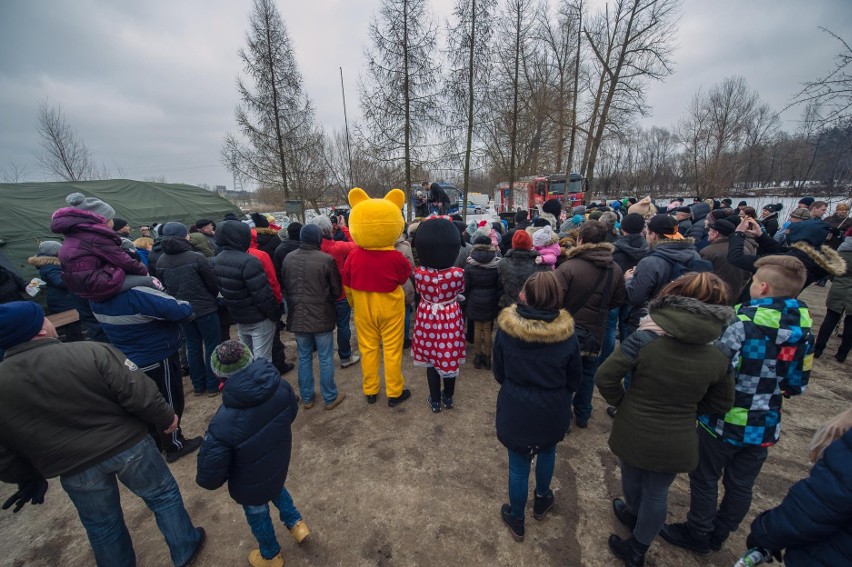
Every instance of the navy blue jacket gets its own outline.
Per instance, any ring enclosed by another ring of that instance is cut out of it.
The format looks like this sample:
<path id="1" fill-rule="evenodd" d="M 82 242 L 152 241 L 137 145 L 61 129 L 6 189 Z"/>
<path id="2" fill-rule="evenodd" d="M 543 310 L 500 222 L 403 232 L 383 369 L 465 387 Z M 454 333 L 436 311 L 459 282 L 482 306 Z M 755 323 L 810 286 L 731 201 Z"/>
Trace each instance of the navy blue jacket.
<path id="1" fill-rule="evenodd" d="M 852 554 L 852 429 L 826 448 L 823 458 L 814 465 L 809 477 L 794 484 L 780 505 L 759 515 L 751 525 L 751 537 L 757 545 L 772 550 L 786 549 L 784 564 L 790 567 L 805 566 L 831 566 L 848 565 Z"/>
<path id="2" fill-rule="evenodd" d="M 244 505 L 262 505 L 277 497 L 281 492 L 287 475 L 292 444 L 291 424 L 298 411 L 296 398 L 290 385 L 280 378 L 280 374 L 272 364 L 264 359 L 257 359 L 242 371 L 227 380 L 222 391 L 222 404 L 210 423 L 197 459 L 197 484 L 212 491 L 227 481 L 230 495 L 238 503 Z"/>
<path id="3" fill-rule="evenodd" d="M 501 384 L 496 411 L 496 428 L 499 441 L 511 451 L 534 454 L 553 446 L 563 439 L 571 423 L 571 395 L 579 388 L 582 372 L 578 340 L 574 335 L 574 322 L 567 311 L 538 311 L 523 305 L 513 305 L 503 310 L 498 317 L 498 329 L 493 347 L 493 371 L 495 379 Z"/>
<path id="4" fill-rule="evenodd" d="M 46 282 L 46 301 L 48 309 L 50 313 L 59 313 L 76 309 L 76 302 L 73 295 L 68 289 L 63 281 L 60 261 L 56 256 L 40 255 L 28 258 L 28 263 L 37 269 L 39 273 L 39 277 Z"/>

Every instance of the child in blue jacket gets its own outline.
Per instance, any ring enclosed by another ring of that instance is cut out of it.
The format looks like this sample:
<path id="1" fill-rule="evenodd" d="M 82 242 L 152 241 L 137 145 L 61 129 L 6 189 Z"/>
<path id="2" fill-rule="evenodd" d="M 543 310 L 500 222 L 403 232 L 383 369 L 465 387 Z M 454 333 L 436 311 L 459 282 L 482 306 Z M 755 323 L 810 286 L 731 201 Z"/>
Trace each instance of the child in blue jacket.
<path id="1" fill-rule="evenodd" d="M 297 401 L 292 389 L 270 362 L 264 359 L 253 359 L 250 349 L 240 341 L 228 340 L 218 346 L 211 357 L 212 370 L 222 381 L 222 404 L 210 423 L 197 459 L 197 483 L 204 488 L 214 491 L 227 481 L 229 493 L 234 500 L 243 506 L 248 523 L 259 544 L 249 555 L 249 563 L 255 567 L 282 567 L 284 563 L 269 514 L 269 501 L 279 509 L 281 519 L 299 544 L 310 534 L 284 485 L 289 465 L 292 442 L 291 424 L 297 413 Z"/>

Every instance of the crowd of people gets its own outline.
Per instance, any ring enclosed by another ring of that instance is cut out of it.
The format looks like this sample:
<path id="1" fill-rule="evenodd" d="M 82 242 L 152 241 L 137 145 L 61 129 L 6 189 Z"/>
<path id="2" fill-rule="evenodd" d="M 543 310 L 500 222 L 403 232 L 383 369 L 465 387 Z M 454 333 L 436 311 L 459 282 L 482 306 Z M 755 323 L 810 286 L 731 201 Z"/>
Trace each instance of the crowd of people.
<path id="1" fill-rule="evenodd" d="M 45 283 L 48 313 L 79 312 L 79 321 L 63 327 L 64 342 L 39 305 L 22 297 L 23 280 L 4 270 L 0 290 L 0 420 L 0 479 L 20 488 L 4 507 L 43 503 L 48 478 L 58 476 L 85 526 L 98 565 L 133 565 L 134 552 L 118 499 L 116 478 L 142 499 L 156 516 L 175 565 L 191 565 L 207 537 L 190 519 L 168 465 L 198 450 L 197 483 L 212 490 L 227 482 L 231 497 L 242 506 L 259 546 L 248 558 L 251 566 L 280 566 L 284 563 L 269 515 L 270 501 L 298 543 L 310 533 L 285 486 L 296 412 L 315 407 L 314 351 L 319 363 L 319 393 L 325 410 L 335 410 L 346 398 L 335 386 L 335 344 L 341 369 L 361 362 L 365 403 L 376 403 L 380 389 L 379 360 L 382 356 L 388 406 L 395 407 L 412 397 L 400 370 L 403 352 L 410 349 L 415 366 L 426 368 L 431 413 L 452 409 L 469 342 L 475 369 L 491 370 L 500 387 L 496 411 L 497 438 L 507 448 L 509 500 L 500 513 L 513 538 L 523 542 L 529 477 L 535 461 L 534 518 L 541 521 L 556 502 L 551 486 L 558 444 L 573 427 L 588 428 L 595 386 L 609 405 L 604 414 L 613 418 L 609 447 L 620 461 L 623 496 L 612 501 L 614 515 L 631 530 L 631 538 L 609 537 L 610 550 L 628 566 L 641 566 L 655 536 L 701 555 L 719 550 L 748 514 L 756 478 L 780 432 L 783 399 L 806 391 L 813 359 L 821 356 L 841 319 L 844 327 L 835 359 L 843 364 L 852 348 L 852 232 L 848 203 L 839 203 L 827 219 L 827 203 L 805 197 L 785 222 L 779 222 L 780 205 L 768 204 L 758 213 L 745 202 L 671 200 L 663 206 L 647 197 L 569 208 L 551 199 L 530 219 L 530 211 L 516 211 L 513 223 L 431 215 L 406 224 L 400 212 L 405 197 L 398 189 L 377 200 L 357 188 L 350 193 L 351 215 L 318 216 L 282 227 L 263 214 L 141 226 L 139 238 L 130 241 L 131 227 L 105 201 L 75 193 L 53 214 L 51 228 L 64 239 L 43 241 L 30 261 Z M 826 455 L 814 469 L 822 485 L 795 489 L 777 513 L 762 514 L 753 524 L 749 544 L 791 557 L 815 557 L 826 566 L 852 554 L 849 475 L 852 446 L 848 417 L 839 419 L 818 443 Z M 195 396 L 221 397 L 222 404 L 203 436 L 183 436 L 184 375 L 188 375 Z M 685 522 L 665 525 L 668 489 L 678 473 L 689 473 L 691 505 Z M 827 314 L 815 339 L 807 306 L 797 297 L 805 287 L 832 279 Z M 786 511 L 826 489 L 844 505 L 818 514 Z M 779 538 L 771 527 L 806 521 L 810 536 Z M 297 364 L 287 363 L 281 332 L 284 328 L 296 338 Z M 297 367 L 298 396 L 281 377 Z M 359 356 L 352 346 L 351 325 L 356 328 Z M 717 507 L 719 480 L 726 492 Z M 438 191 L 427 202 L 443 202 Z"/>

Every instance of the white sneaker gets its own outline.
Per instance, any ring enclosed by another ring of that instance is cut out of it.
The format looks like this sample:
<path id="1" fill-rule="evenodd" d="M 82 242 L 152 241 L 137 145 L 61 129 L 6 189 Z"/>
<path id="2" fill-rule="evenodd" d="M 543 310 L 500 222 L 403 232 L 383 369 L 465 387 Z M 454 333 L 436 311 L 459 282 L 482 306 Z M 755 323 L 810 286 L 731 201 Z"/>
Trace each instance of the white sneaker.
<path id="1" fill-rule="evenodd" d="M 361 358 L 359 355 L 353 355 L 346 359 L 341 359 L 341 368 L 346 368 L 355 364 L 359 362 Z"/>

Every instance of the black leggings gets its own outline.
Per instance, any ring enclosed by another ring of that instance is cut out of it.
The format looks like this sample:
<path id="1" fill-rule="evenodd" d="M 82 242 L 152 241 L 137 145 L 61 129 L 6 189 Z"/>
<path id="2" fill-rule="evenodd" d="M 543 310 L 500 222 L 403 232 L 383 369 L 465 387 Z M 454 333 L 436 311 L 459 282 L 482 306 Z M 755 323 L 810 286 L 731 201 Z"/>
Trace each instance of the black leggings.
<path id="1" fill-rule="evenodd" d="M 429 367 L 427 370 L 427 377 L 431 399 L 433 402 L 441 400 L 441 378 L 434 367 Z M 456 379 L 454 378 L 443 378 L 444 394 L 447 398 L 452 398 L 454 394 L 455 383 Z"/>
<path id="2" fill-rule="evenodd" d="M 815 346 L 816 350 L 824 350 L 841 317 L 841 313 L 828 309 L 826 315 L 823 321 L 818 334 Z M 852 343 L 852 314 L 847 313 L 844 319 L 844 326 L 840 349 L 848 352 Z"/>

